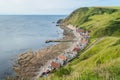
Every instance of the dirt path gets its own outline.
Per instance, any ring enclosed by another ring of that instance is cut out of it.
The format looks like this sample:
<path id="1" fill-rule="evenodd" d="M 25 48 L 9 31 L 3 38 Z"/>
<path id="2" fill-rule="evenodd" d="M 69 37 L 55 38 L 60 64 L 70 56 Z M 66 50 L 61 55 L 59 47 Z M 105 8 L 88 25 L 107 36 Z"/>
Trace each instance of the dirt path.
<path id="1" fill-rule="evenodd" d="M 94 47 L 94 45 L 95 45 L 103 39 L 105 37 L 100 37 L 102 38 L 99 38 L 94 42 L 86 48 L 84 52 L 82 54 L 86 53 L 87 51 Z"/>

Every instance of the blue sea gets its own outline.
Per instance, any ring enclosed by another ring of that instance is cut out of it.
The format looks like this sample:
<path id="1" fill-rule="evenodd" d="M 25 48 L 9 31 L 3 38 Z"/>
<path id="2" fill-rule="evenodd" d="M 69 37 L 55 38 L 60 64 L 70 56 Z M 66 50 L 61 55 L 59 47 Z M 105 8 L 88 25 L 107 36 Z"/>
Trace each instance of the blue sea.
<path id="1" fill-rule="evenodd" d="M 46 40 L 53 39 L 58 39 L 63 37 L 63 30 L 56 26 L 56 23 L 52 23 L 62 18 L 65 18 L 65 16 L 61 15 L 1 15 L 0 18 L 0 80 L 4 78 L 4 77 L 9 75 L 13 75 L 12 65 L 14 64 L 14 60 L 19 54 L 24 52 L 28 50 L 28 49 L 37 50 L 47 46 L 53 45 L 53 43 L 48 43 L 50 44 L 45 43 Z"/>

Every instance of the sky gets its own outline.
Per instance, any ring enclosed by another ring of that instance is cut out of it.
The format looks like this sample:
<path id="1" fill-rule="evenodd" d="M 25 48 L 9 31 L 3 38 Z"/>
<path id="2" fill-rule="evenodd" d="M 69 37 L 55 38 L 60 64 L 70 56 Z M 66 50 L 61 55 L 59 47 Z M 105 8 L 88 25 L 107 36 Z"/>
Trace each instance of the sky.
<path id="1" fill-rule="evenodd" d="M 61 14 L 64 15 L 69 14 L 74 10 L 81 7 L 96 6 L 120 6 L 120 0 L 0 0 L 0 14 L 33 14 L 48 15 L 54 15 L 57 14 L 55 15 L 59 14 L 57 15 Z"/>

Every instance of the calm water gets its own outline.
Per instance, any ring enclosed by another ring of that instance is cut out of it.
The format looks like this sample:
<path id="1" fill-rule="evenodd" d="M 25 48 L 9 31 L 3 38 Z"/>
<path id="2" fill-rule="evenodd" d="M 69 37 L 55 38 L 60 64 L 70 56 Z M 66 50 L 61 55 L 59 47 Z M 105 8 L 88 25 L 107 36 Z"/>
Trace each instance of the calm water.
<path id="1" fill-rule="evenodd" d="M 63 30 L 62 30 L 58 27 L 56 27 L 56 24 L 51 22 L 56 22 L 57 20 L 66 17 L 64 16 L 0 16 L 0 80 L 5 76 L 7 75 L 11 75 L 12 70 L 11 65 L 12 67 L 13 60 L 18 54 L 25 51 L 29 49 L 36 50 L 42 48 L 46 46 L 53 45 L 51 44 L 44 44 L 45 40 L 52 39 L 57 39 L 62 37 L 63 36 L 62 34 Z"/>

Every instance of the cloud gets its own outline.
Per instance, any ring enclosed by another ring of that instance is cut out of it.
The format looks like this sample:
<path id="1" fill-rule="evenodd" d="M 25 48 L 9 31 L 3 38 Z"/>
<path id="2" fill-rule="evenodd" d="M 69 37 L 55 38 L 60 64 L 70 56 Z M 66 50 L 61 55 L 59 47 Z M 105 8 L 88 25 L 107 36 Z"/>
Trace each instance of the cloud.
<path id="1" fill-rule="evenodd" d="M 31 12 L 33 13 L 37 12 L 41 13 L 40 12 L 42 13 L 50 11 L 50 12 L 53 11 L 52 13 L 54 12 L 58 12 L 56 11 L 60 12 L 57 10 L 62 10 L 63 8 L 63 12 L 65 10 L 76 9 L 74 8 L 78 7 L 78 5 L 82 3 L 82 0 L 0 0 L 0 13 L 27 13 Z"/>
<path id="2" fill-rule="evenodd" d="M 4 0 L 0 0 L 0 13 L 3 14 L 59 14 L 63 13 L 67 14 L 71 12 L 73 10 L 80 7 L 85 6 L 90 6 L 99 5 L 99 3 L 102 2 L 100 5 L 105 4 L 107 3 L 104 3 L 103 2 L 103 0 Z M 111 2 L 114 1 L 115 3 L 115 0 L 108 1 L 108 0 L 104 0 L 105 1 L 104 2 L 109 1 L 107 2 Z"/>

